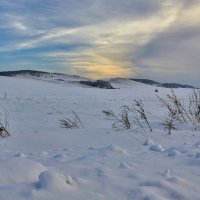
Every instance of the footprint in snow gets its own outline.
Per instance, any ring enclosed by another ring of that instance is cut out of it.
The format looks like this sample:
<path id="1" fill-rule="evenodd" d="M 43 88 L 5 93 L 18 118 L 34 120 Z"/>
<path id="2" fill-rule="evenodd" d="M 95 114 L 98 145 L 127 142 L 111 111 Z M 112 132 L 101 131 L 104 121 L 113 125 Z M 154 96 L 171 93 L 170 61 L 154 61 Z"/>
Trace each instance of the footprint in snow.
<path id="1" fill-rule="evenodd" d="M 153 145 L 155 143 L 149 138 L 147 138 L 144 143 L 143 145 L 146 146 Z"/>
<path id="2" fill-rule="evenodd" d="M 200 148 L 200 142 L 196 142 L 194 145 L 194 147 L 199 148 Z"/>
<path id="3" fill-rule="evenodd" d="M 174 148 L 169 148 L 171 149 L 166 150 L 168 156 L 170 157 L 174 157 L 181 154 L 178 150 Z"/>
<path id="4" fill-rule="evenodd" d="M 199 159 L 200 159 L 200 152 L 197 152 L 196 154 L 196 158 Z"/>
<path id="5" fill-rule="evenodd" d="M 126 162 L 121 162 L 119 166 L 120 169 L 129 169 L 131 167 L 130 164 L 129 164 Z"/>
<path id="6" fill-rule="evenodd" d="M 23 153 L 18 153 L 14 155 L 14 157 L 21 158 L 26 158 L 28 156 Z"/>
<path id="7" fill-rule="evenodd" d="M 53 159 L 57 159 L 61 161 L 65 161 L 67 159 L 67 155 L 64 153 L 59 153 L 57 154 L 52 157 Z"/>
<path id="8" fill-rule="evenodd" d="M 149 150 L 157 152 L 163 152 L 164 150 L 164 149 L 161 145 L 157 144 L 153 144 L 155 145 L 150 145 Z"/>
<path id="9" fill-rule="evenodd" d="M 47 170 L 42 172 L 41 172 L 38 177 L 39 181 L 36 183 L 36 187 L 37 189 L 41 189 L 53 191 L 64 191 L 68 189 L 70 185 L 71 186 L 74 185 L 74 181 L 72 177 L 71 176 L 67 176 L 67 177 L 60 173 L 52 171 Z"/>
<path id="10" fill-rule="evenodd" d="M 120 147 L 114 144 L 112 144 L 106 147 L 100 148 L 98 151 L 101 155 L 106 156 L 111 154 L 120 155 L 128 155 L 128 154 L 127 150 Z"/>
<path id="11" fill-rule="evenodd" d="M 171 182 L 176 183 L 178 182 L 178 178 L 174 176 L 171 176 L 171 173 L 169 169 L 165 170 L 165 171 L 163 175 L 165 178 L 167 180 Z"/>

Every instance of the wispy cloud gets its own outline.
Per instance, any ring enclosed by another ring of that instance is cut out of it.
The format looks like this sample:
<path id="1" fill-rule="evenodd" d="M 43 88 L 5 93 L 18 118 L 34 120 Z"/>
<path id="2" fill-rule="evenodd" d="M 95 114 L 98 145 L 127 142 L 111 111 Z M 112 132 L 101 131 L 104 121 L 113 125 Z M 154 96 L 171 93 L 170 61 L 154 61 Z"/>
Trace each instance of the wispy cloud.
<path id="1" fill-rule="evenodd" d="M 9 55 L 18 60 L 21 51 L 26 50 L 30 55 L 25 58 L 21 56 L 21 62 L 32 62 L 31 66 L 40 65 L 47 69 L 50 68 L 49 63 L 53 62 L 58 67 L 66 72 L 80 74 L 93 77 L 124 76 L 140 75 L 145 76 L 147 68 L 151 73 L 147 74 L 153 77 L 153 74 L 162 77 L 166 76 L 168 70 L 176 72 L 181 69 L 186 73 L 189 68 L 187 65 L 194 61 L 194 56 L 187 54 L 187 60 L 180 58 L 186 54 L 183 50 L 183 46 L 188 47 L 190 52 L 197 52 L 198 48 L 196 42 L 200 40 L 197 35 L 194 40 L 190 36 L 199 30 L 200 3 L 196 0 L 189 1 L 168 0 L 164 1 L 156 0 L 127 0 L 123 1 L 119 0 L 56 0 L 32 0 L 28 1 L 24 0 L 2 0 L 0 3 L 0 44 L 1 42 L 0 53 L 2 56 Z M 188 33 L 188 37 L 184 36 L 179 37 L 181 33 Z M 196 56 L 194 64 L 198 61 L 199 56 Z M 180 41 L 179 48 L 176 44 L 176 41 Z M 168 67 L 173 63 L 174 69 Z M 172 53 L 172 49 L 176 49 L 176 52 Z M 4 66 L 2 62 L 0 66 Z"/>
<path id="2" fill-rule="evenodd" d="M 187 82 L 191 84 L 200 85 L 198 77 L 200 73 L 199 63 L 200 61 L 200 49 L 199 45 L 200 39 L 200 4 L 199 2 L 193 5 L 192 3 L 187 9 L 181 9 L 175 21 L 171 25 L 170 27 L 160 34 L 159 34 L 152 40 L 146 45 L 138 51 L 133 62 L 137 67 L 137 71 L 140 76 L 144 77 L 145 71 L 149 70 L 149 77 L 162 81 L 166 79 L 166 78 L 171 81 Z"/>

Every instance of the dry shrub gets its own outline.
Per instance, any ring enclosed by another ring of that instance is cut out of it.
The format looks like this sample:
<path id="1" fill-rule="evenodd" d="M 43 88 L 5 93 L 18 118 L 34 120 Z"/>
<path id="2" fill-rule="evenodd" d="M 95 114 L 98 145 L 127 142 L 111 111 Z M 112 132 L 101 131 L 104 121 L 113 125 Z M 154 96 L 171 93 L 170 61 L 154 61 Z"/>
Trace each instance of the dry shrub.
<path id="1" fill-rule="evenodd" d="M 0 137 L 5 138 L 9 136 L 10 136 L 9 130 L 8 115 L 8 114 L 5 110 L 4 112 L 4 117 L 2 118 L 0 118 Z"/>
<path id="2" fill-rule="evenodd" d="M 59 121 L 61 127 L 66 128 L 71 128 L 69 129 L 84 127 L 82 122 L 78 115 L 73 111 L 74 112 L 72 112 L 74 116 L 73 115 L 73 119 L 67 118 L 63 119 Z"/>
<path id="3" fill-rule="evenodd" d="M 165 120 L 163 124 L 166 130 L 166 124 L 168 124 L 170 134 L 172 130 L 176 130 L 176 127 L 175 122 L 185 123 L 186 124 L 193 130 L 199 130 L 200 126 L 200 90 L 196 89 L 194 89 L 191 93 L 188 98 L 188 101 L 185 101 L 177 96 L 173 90 L 172 89 L 171 94 L 167 94 L 166 98 L 162 98 L 158 96 L 157 96 L 160 102 L 162 107 L 166 108 L 168 112 L 168 117 L 167 115 Z M 171 131 L 170 129 L 171 126 Z"/>
<path id="4" fill-rule="evenodd" d="M 122 106 L 124 107 L 121 107 L 120 111 L 121 111 L 118 116 L 117 118 L 115 114 L 113 116 L 115 119 L 116 121 L 117 122 L 113 123 L 112 127 L 114 128 L 121 129 L 119 128 L 127 129 L 131 129 L 131 126 L 132 124 L 130 120 L 129 114 L 129 110 L 127 106 Z"/>
<path id="5" fill-rule="evenodd" d="M 103 113 L 111 118 L 115 121 L 112 126 L 113 128 L 120 129 L 125 129 L 130 130 L 134 132 L 145 132 L 147 128 L 150 131 L 152 131 L 152 129 L 148 120 L 146 110 L 145 112 L 143 101 L 139 99 L 135 99 L 134 102 L 134 104 L 130 106 L 124 106 L 120 107 L 120 111 L 119 114 L 115 114 L 112 110 L 104 110 Z"/>
<path id="6" fill-rule="evenodd" d="M 189 101 L 188 112 L 190 116 L 192 124 L 193 124 L 195 130 L 197 130 L 199 128 L 200 122 L 200 90 L 198 89 L 194 89 L 192 93 L 189 96 Z"/>

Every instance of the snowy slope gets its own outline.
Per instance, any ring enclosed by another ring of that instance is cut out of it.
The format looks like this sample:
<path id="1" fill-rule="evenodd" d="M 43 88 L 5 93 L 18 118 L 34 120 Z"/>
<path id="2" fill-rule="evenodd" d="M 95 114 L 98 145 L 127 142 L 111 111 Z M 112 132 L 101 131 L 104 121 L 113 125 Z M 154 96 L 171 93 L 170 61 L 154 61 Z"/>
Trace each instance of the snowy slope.
<path id="1" fill-rule="evenodd" d="M 0 200 L 21 200 L 25 199 L 44 200 L 66 199 L 75 200 L 156 200 L 186 199 L 199 200 L 200 196 L 199 188 L 200 184 L 200 133 L 187 130 L 178 131 L 170 136 L 161 128 L 160 123 L 163 116 L 163 109 L 158 106 L 158 101 L 155 95 L 155 87 L 120 79 L 110 80 L 113 86 L 121 89 L 110 90 L 84 87 L 72 82 L 77 80 L 71 76 L 70 81 L 53 81 L 48 78 L 38 80 L 26 77 L 0 77 L 0 90 L 1 116 L 4 117 L 4 110 L 8 113 L 11 137 L 0 140 Z M 133 133 L 125 130 L 117 131 L 112 128 L 113 121 L 105 117 L 101 111 L 111 109 L 117 113 L 120 106 L 132 104 L 134 98 L 142 98 L 146 108 L 151 114 L 151 123 L 154 129 L 153 133 Z M 85 127 L 77 129 L 65 129 L 60 127 L 59 120 L 72 116 L 74 110 L 80 118 Z M 180 96 L 186 97 L 190 89 L 175 89 L 176 93 Z M 163 96 L 171 91 L 160 87 L 158 95 Z"/>

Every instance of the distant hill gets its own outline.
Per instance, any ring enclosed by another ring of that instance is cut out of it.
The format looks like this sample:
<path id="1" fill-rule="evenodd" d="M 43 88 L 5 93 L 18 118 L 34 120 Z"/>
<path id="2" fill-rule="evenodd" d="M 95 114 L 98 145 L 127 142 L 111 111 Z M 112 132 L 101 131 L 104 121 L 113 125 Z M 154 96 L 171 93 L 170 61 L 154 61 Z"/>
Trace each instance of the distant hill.
<path id="1" fill-rule="evenodd" d="M 16 71 L 2 71 L 0 72 L 0 76 L 7 76 L 11 77 L 18 76 L 26 76 L 41 77 L 46 75 L 49 76 L 58 75 L 68 77 L 81 78 L 80 76 L 74 75 L 69 75 L 61 73 L 55 73 L 42 71 L 32 70 L 18 70 Z M 130 80 L 146 84 L 151 85 L 157 86 L 157 87 L 174 88 L 196 88 L 190 85 L 181 84 L 175 83 L 160 83 L 153 80 L 147 79 L 128 79 Z M 83 84 L 82 82 L 81 84 Z"/>
<path id="2" fill-rule="evenodd" d="M 129 79 L 131 80 L 142 83 L 150 85 L 154 85 L 159 87 L 172 88 L 194 88 L 192 89 L 196 88 L 190 85 L 181 84 L 175 83 L 161 83 L 148 79 Z"/>
<path id="3" fill-rule="evenodd" d="M 61 73 L 55 73 L 42 71 L 32 70 L 18 70 L 16 71 L 2 71 L 0 72 L 0 76 L 10 76 L 10 77 L 14 76 L 23 75 L 27 75 L 39 77 L 43 75 L 61 75 L 70 76 L 70 75 L 65 74 Z M 72 76 L 70 77 L 80 77 L 75 75 L 74 75 Z"/>
<path id="4" fill-rule="evenodd" d="M 96 80 L 89 79 L 82 77 L 74 75 L 70 75 L 61 73 L 54 73 L 42 71 L 30 70 L 21 70 L 17 71 L 6 71 L 0 72 L 0 76 L 14 77 L 17 76 L 28 77 L 35 78 L 39 80 L 54 82 L 71 82 L 80 84 L 86 86 L 99 88 L 110 89 L 115 89 L 111 84 L 109 81 L 99 80 L 94 81 Z"/>
<path id="5" fill-rule="evenodd" d="M 0 76 L 7 76 L 11 77 L 19 75 L 29 75 L 38 76 L 42 74 L 50 74 L 47 72 L 38 71 L 30 70 L 21 70 L 17 71 L 4 71 L 0 72 Z"/>

